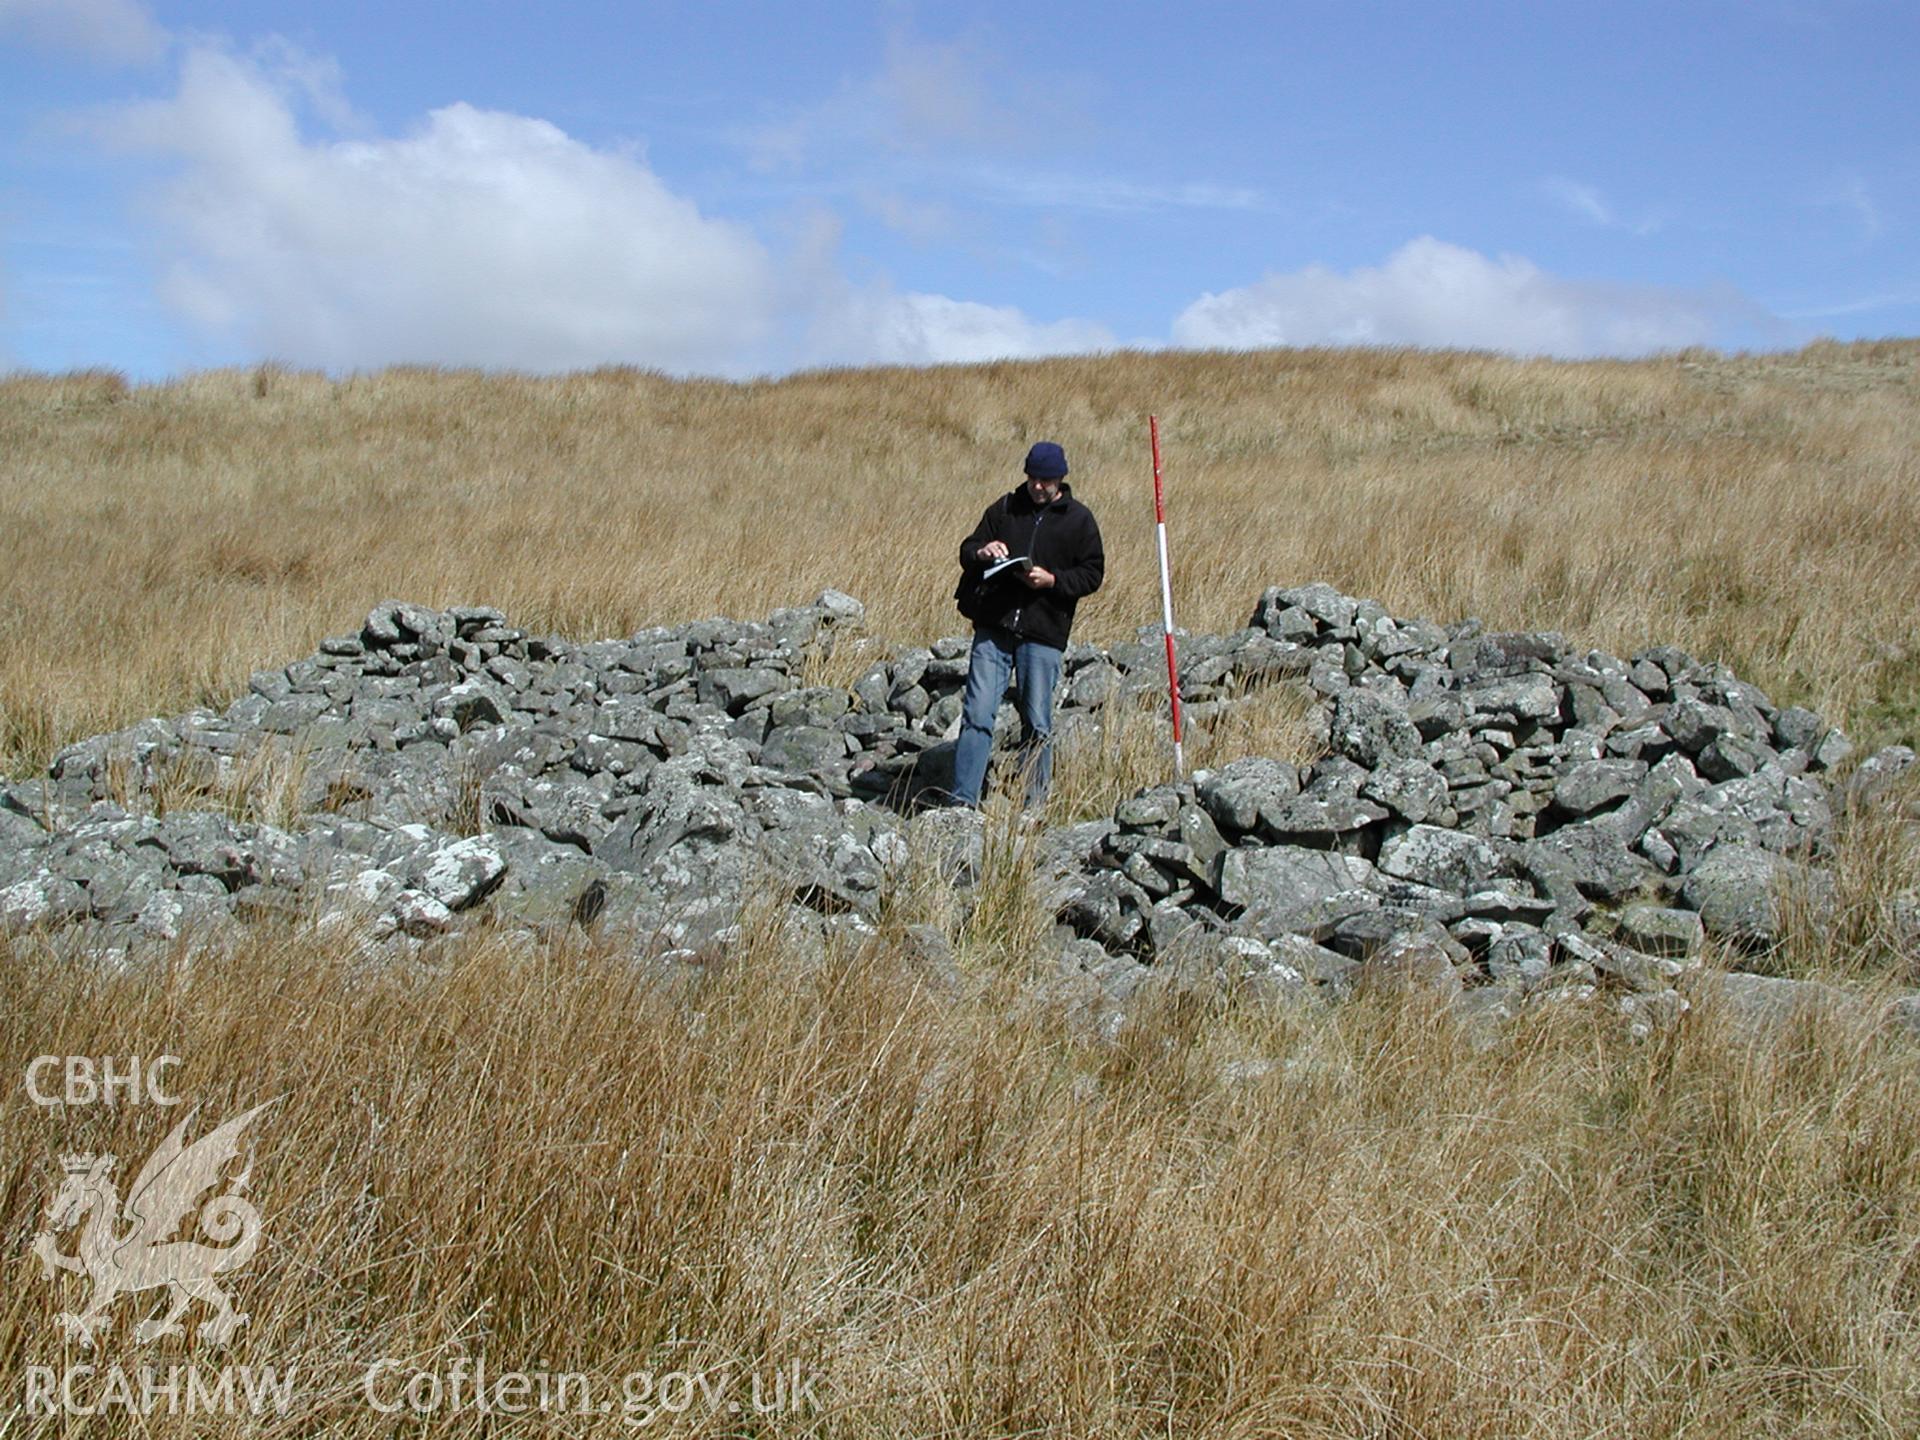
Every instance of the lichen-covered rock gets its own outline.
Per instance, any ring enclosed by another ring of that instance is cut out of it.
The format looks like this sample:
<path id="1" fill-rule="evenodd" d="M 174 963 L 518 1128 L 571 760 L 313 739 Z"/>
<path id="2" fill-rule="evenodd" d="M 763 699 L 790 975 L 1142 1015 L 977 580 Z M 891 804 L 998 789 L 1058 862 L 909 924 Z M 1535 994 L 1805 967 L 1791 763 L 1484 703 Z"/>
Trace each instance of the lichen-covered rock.
<path id="1" fill-rule="evenodd" d="M 1415 825 L 1404 833 L 1389 840 L 1382 847 L 1377 864 L 1384 873 L 1436 888 L 1465 894 L 1480 890 L 1500 872 L 1503 860 L 1490 843 L 1478 837 L 1429 825 Z"/>
<path id="2" fill-rule="evenodd" d="M 497 886 L 506 873 L 507 863 L 498 846 L 489 837 L 466 837 L 435 848 L 421 857 L 411 875 L 413 886 L 450 911 L 463 910 L 479 902 Z"/>
<path id="3" fill-rule="evenodd" d="M 1317 904 L 1343 892 L 1370 891 L 1379 874 L 1368 861 L 1332 851 L 1281 845 L 1229 849 L 1221 855 L 1214 888 L 1225 903 L 1265 917 L 1311 916 Z"/>
<path id="4" fill-rule="evenodd" d="M 1373 692 L 1355 689 L 1341 694 L 1335 701 L 1330 726 L 1330 743 L 1334 751 L 1371 771 L 1391 761 L 1412 759 L 1423 754 L 1423 739 L 1404 706 Z"/>
<path id="5" fill-rule="evenodd" d="M 1614 899 L 1631 894 L 1655 878 L 1654 868 L 1645 858 L 1629 851 L 1620 833 L 1602 820 L 1567 825 L 1527 844 L 1522 851 L 1523 863 L 1545 884 L 1551 884 L 1554 877 L 1565 877 L 1584 895 L 1600 899 Z"/>
<path id="6" fill-rule="evenodd" d="M 1234 834 L 1244 834 L 1256 828 L 1263 807 L 1277 805 L 1298 795 L 1300 788 L 1299 770 L 1292 764 L 1262 756 L 1235 760 L 1196 779 L 1196 797 L 1220 828 Z"/>
<path id="7" fill-rule="evenodd" d="M 1804 908 L 1815 921 L 1832 905 L 1833 881 L 1829 874 L 1751 845 L 1729 845 L 1707 854 L 1686 878 L 1682 893 L 1689 907 L 1697 911 L 1708 935 L 1737 945 L 1770 947 L 1782 937 L 1790 907 Z"/>
<path id="8" fill-rule="evenodd" d="M 1640 950 L 1657 956 L 1687 956 L 1697 952 L 1704 939 L 1704 929 L 1700 915 L 1690 911 L 1643 903 L 1626 906 L 1618 916 L 1618 934 L 1623 941 Z"/>
<path id="9" fill-rule="evenodd" d="M 1580 761 L 1559 772 L 1552 793 L 1554 807 L 1572 816 L 1586 816 L 1625 799 L 1634 794 L 1648 772 L 1649 766 L 1636 758 Z"/>

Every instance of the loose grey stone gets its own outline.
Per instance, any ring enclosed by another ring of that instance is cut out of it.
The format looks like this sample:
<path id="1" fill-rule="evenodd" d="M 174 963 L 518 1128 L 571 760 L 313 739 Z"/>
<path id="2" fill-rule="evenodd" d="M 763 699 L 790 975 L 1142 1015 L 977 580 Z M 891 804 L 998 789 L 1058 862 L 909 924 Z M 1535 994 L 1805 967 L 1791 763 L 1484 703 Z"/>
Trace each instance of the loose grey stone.
<path id="1" fill-rule="evenodd" d="M 1422 757 L 1392 760 L 1374 771 L 1362 787 L 1362 795 L 1383 805 L 1406 820 L 1416 824 L 1435 819 L 1447 808 L 1447 787 L 1445 777 Z"/>
<path id="2" fill-rule="evenodd" d="M 1687 956 L 1697 951 L 1704 940 L 1704 928 L 1700 916 L 1694 912 L 1642 903 L 1626 906 L 1618 916 L 1618 934 L 1623 941 L 1639 950 L 1658 956 Z"/>
<path id="3" fill-rule="evenodd" d="M 1686 904 L 1698 912 L 1708 934 L 1737 945 L 1770 947 L 1780 940 L 1789 906 L 1808 906 L 1816 917 L 1830 905 L 1833 886 L 1831 875 L 1752 846 L 1726 845 L 1711 851 L 1687 877 L 1681 893 Z"/>
<path id="4" fill-rule="evenodd" d="M 1117 872 L 1102 871 L 1087 877 L 1064 898 L 1059 917 L 1078 931 L 1113 949 L 1127 946 L 1141 933 L 1144 923 L 1141 912 L 1149 898 L 1138 887 Z"/>
<path id="5" fill-rule="evenodd" d="M 1563 951 L 1571 957 L 1591 965 L 1596 972 L 1641 992 L 1657 992 L 1669 989 L 1683 972 L 1683 967 L 1674 960 L 1650 955 L 1596 936 L 1583 936 L 1565 931 L 1555 938 Z"/>
<path id="6" fill-rule="evenodd" d="M 1276 804 L 1297 795 L 1301 787 L 1297 767 L 1277 760 L 1257 757 L 1237 760 L 1196 778 L 1196 796 L 1220 828 L 1240 835 L 1255 829 L 1263 806 Z"/>
<path id="7" fill-rule="evenodd" d="M 1300 843 L 1327 844 L 1342 836 L 1363 830 L 1388 818 L 1389 812 L 1382 807 L 1360 799 L 1337 796 L 1327 798 L 1302 795 L 1262 805 L 1259 814 L 1261 831 L 1283 845 Z"/>
<path id="8" fill-rule="evenodd" d="M 288 735 L 293 734 L 332 710 L 332 702 L 324 695 L 303 694 L 288 696 L 269 705 L 259 721 L 259 728 L 270 733 Z"/>
<path id="9" fill-rule="evenodd" d="M 1462 695 L 1468 707 L 1469 717 L 1510 716 L 1517 719 L 1556 720 L 1561 716 L 1560 691 L 1549 675 L 1533 674 L 1519 677 L 1475 684 L 1464 690 Z"/>
<path id="10" fill-rule="evenodd" d="M 1426 993 L 1449 999 L 1459 996 L 1463 986 L 1452 959 L 1444 947 L 1425 935 L 1400 934 L 1388 940 L 1365 957 L 1357 978 L 1360 987 L 1395 992 Z"/>
<path id="11" fill-rule="evenodd" d="M 385 919 L 395 930 L 414 938 L 421 939 L 445 933 L 454 928 L 455 923 L 452 912 L 446 905 L 422 891 L 406 889 L 396 895 L 387 909 Z M 377 922 L 373 933 L 380 934 L 382 926 Z"/>
<path id="12" fill-rule="evenodd" d="M 1525 845 L 1521 855 L 1537 882 L 1551 887 L 1554 875 L 1565 875 L 1583 894 L 1593 898 L 1614 899 L 1632 893 L 1655 877 L 1653 867 L 1642 857 L 1629 852 L 1620 834 L 1602 820 L 1570 824 Z"/>
<path id="13" fill-rule="evenodd" d="M 1773 751 L 1762 742 L 1742 734 L 1721 735 L 1699 753 L 1699 769 L 1701 774 L 1713 781 L 1726 781 L 1752 775 L 1775 757 Z"/>
<path id="14" fill-rule="evenodd" d="M 836 730 L 813 725 L 795 725 L 771 731 L 762 747 L 760 762 L 765 767 L 798 774 L 821 774 L 837 769 L 844 770 L 848 757 L 847 737 Z"/>
<path id="15" fill-rule="evenodd" d="M 1538 924 L 1558 908 L 1555 900 L 1535 895 L 1522 880 L 1505 880 L 1496 888 L 1476 891 L 1464 897 L 1461 903 L 1463 913 L 1503 923 L 1520 922 Z"/>
<path id="16" fill-rule="evenodd" d="M 699 691 L 702 702 L 717 705 L 731 714 L 740 715 L 751 701 L 789 687 L 791 683 L 790 676 L 769 667 L 719 667 L 700 671 Z"/>
<path id="17" fill-rule="evenodd" d="M 1678 1024 L 1691 1007 L 1685 997 L 1673 990 L 1630 993 L 1615 1001 L 1618 1011 L 1629 1021 L 1629 1033 L 1635 1040 L 1645 1040 Z"/>
<path id="18" fill-rule="evenodd" d="M 1336 852 L 1283 845 L 1229 849 L 1221 855 L 1214 889 L 1226 903 L 1250 910 L 1285 913 L 1299 910 L 1341 892 L 1368 889 L 1379 873 L 1366 861 Z"/>
<path id="19" fill-rule="evenodd" d="M 18 882 L 0 891 L 0 933 L 16 934 L 77 919 L 87 914 L 89 907 L 86 891 L 74 881 L 43 873 Z"/>
<path id="20" fill-rule="evenodd" d="M 1370 770 L 1394 760 L 1407 760 L 1422 754 L 1423 740 L 1404 707 L 1367 690 L 1352 689 L 1336 697 L 1330 727 L 1330 742 L 1334 750 Z"/>
<path id="21" fill-rule="evenodd" d="M 1736 1021 L 1745 1035 L 1763 1036 L 1797 1021 L 1848 1008 L 1853 1001 L 1846 991 L 1818 982 L 1704 969 L 1689 978 L 1688 989 L 1706 1004 L 1716 1007 Z"/>
<path id="22" fill-rule="evenodd" d="M 1556 632 L 1512 632 L 1479 635 L 1463 639 L 1452 647 L 1451 664 L 1455 671 L 1464 676 L 1500 677 L 1550 670 L 1566 658 L 1567 648 L 1563 637 Z"/>
<path id="23" fill-rule="evenodd" d="M 1259 613 L 1271 607 L 1278 611 L 1290 607 L 1298 608 L 1331 629 L 1344 629 L 1352 626 L 1360 608 L 1359 602 L 1341 594 L 1333 587 L 1323 582 L 1315 582 L 1307 585 L 1283 589 L 1272 589 L 1263 594 L 1254 624 L 1261 624 Z"/>
<path id="24" fill-rule="evenodd" d="M 1814 712 L 1800 707 L 1787 707 L 1775 716 L 1772 732 L 1776 746 L 1782 750 L 1798 749 L 1811 752 L 1816 746 L 1827 728 L 1821 716 Z"/>
<path id="25" fill-rule="evenodd" d="M 1916 760 L 1915 752 L 1908 746 L 1896 745 L 1882 749 L 1856 767 L 1845 784 L 1849 803 L 1873 799 L 1885 793 L 1897 779 L 1912 770 Z"/>
<path id="26" fill-rule="evenodd" d="M 1647 765 L 1639 760 L 1616 759 L 1587 761 L 1573 765 L 1559 773 L 1553 788 L 1554 807 L 1575 817 L 1588 815 L 1633 794 L 1649 770 Z"/>
<path id="27" fill-rule="evenodd" d="M 1164 827 L 1172 824 L 1179 814 L 1180 795 L 1170 787 L 1155 787 L 1120 802 L 1115 812 L 1115 819 L 1120 825 L 1134 829 Z"/>
<path id="28" fill-rule="evenodd" d="M 1523 989 L 1532 989 L 1545 981 L 1552 968 L 1552 941 L 1545 933 L 1527 926 L 1508 925 L 1489 947 L 1485 963 L 1489 975 L 1497 982 L 1515 985 Z"/>
<path id="29" fill-rule="evenodd" d="M 498 846 L 488 837 L 468 837 L 436 848 L 423 857 L 413 878 L 415 887 L 452 912 L 468 908 L 489 894 L 506 874 L 507 864 Z"/>
<path id="30" fill-rule="evenodd" d="M 1230 846 L 1205 810 L 1191 803 L 1180 807 L 1177 825 L 1178 836 L 1191 855 L 1190 872 L 1196 881 L 1208 885 L 1216 872 L 1219 859 Z"/>
<path id="31" fill-rule="evenodd" d="M 1418 825 L 1384 843 L 1377 863 L 1381 871 L 1394 876 L 1462 894 L 1482 888 L 1501 869 L 1501 857 L 1486 840 L 1469 835 L 1428 825 Z"/>
<path id="32" fill-rule="evenodd" d="M 1850 756 L 1853 748 L 1850 739 L 1837 727 L 1833 727 L 1823 736 L 1814 749 L 1811 764 L 1817 769 L 1832 769 Z"/>
<path id="33" fill-rule="evenodd" d="M 1723 736 L 1737 732 L 1738 722 L 1730 709 L 1687 697 L 1670 705 L 1663 726 L 1683 751 L 1691 755 L 1698 755 Z"/>

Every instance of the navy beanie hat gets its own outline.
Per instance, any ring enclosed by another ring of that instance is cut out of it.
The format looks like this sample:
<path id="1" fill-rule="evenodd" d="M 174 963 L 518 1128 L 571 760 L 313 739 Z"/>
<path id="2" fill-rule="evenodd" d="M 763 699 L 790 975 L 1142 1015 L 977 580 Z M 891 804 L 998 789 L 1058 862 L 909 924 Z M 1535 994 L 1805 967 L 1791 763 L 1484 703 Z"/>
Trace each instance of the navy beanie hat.
<path id="1" fill-rule="evenodd" d="M 1024 471 L 1027 476 L 1042 479 L 1062 479 L 1070 472 L 1063 448 L 1058 443 L 1042 441 L 1034 444 L 1029 451 L 1025 460 Z"/>

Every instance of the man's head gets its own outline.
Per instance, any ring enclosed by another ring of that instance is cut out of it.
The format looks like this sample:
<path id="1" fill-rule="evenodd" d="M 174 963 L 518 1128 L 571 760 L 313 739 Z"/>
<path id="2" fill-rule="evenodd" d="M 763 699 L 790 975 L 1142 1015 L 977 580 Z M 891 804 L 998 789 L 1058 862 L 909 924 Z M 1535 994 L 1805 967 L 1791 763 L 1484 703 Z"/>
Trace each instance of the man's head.
<path id="1" fill-rule="evenodd" d="M 1028 452 L 1024 466 L 1030 496 L 1038 502 L 1049 502 L 1059 496 L 1061 483 L 1069 469 L 1063 448 L 1055 442 L 1043 441 L 1034 444 Z"/>

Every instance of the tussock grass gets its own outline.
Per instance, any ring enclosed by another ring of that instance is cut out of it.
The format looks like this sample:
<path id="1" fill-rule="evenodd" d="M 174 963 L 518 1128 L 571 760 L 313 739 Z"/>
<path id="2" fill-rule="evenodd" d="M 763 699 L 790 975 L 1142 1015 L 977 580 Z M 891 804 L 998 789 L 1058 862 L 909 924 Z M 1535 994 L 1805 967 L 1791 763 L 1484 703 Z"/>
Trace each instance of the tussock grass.
<path id="1" fill-rule="evenodd" d="M 431 1370 L 484 1352 L 491 1367 L 584 1372 L 606 1396 L 632 1371 L 815 1372 L 823 1412 L 757 1421 L 762 1434 L 1902 1435 L 1920 1421 L 1920 1132 L 1907 1122 L 1920 1098 L 1914 1055 L 1854 1016 L 1817 1014 L 1769 1045 L 1707 1011 L 1683 1032 L 1633 1047 L 1604 1013 L 1549 1009 L 1485 1050 L 1437 1014 L 1376 997 L 1322 1016 L 1166 992 L 1110 1048 L 1089 1043 L 1052 1007 L 1008 1004 L 1019 950 L 952 990 L 899 963 L 888 937 L 801 962 L 766 916 L 730 954 L 695 965 L 645 964 L 579 939 L 528 951 L 486 934 L 456 943 L 423 967 L 368 971 L 293 929 L 193 963 L 114 976 L 15 945 L 8 968 L 22 981 L 0 1023 L 9 1053 L 182 1054 L 175 1082 L 215 1119 L 275 1093 L 287 1097 L 259 1123 L 252 1184 L 272 1240 L 235 1288 L 253 1322 L 219 1363 L 301 1365 L 305 1418 L 264 1433 L 387 1433 L 359 1398 L 365 1368 L 386 1357 Z M 0 1102 L 5 1243 L 22 1257 L 62 1149 L 113 1150 L 124 1182 L 178 1115 L 150 1108 L 37 1113 L 14 1086 Z M 53 1313 L 84 1287 L 47 1285 L 22 1258 L 0 1317 L 0 1353 L 59 1364 Z M 258 1433 L 251 1421 L 154 1418 L 151 1435 Z M 662 1433 L 739 1433 L 739 1422 L 692 1413 Z M 561 1434 L 625 1434 L 619 1414 L 562 1421 Z M 495 1434 L 480 1416 L 439 1414 L 431 1434 Z M 139 1363 L 126 1330 L 131 1304 L 97 1361 Z"/>
<path id="2" fill-rule="evenodd" d="M 267 366 L 133 388 L 110 372 L 0 380 L 0 771 L 24 771 L 75 738 L 239 692 L 249 672 L 299 656 L 385 598 L 500 604 L 520 625 L 586 639 L 717 613 L 750 619 L 837 585 L 868 602 L 873 631 L 901 644 L 960 630 L 949 599 L 956 544 L 987 502 L 1013 484 L 1025 445 L 1045 435 L 1067 443 L 1077 492 L 1097 508 L 1109 543 L 1111 584 L 1083 608 L 1082 636 L 1112 643 L 1159 619 L 1144 415 L 1163 417 L 1180 623 L 1201 631 L 1238 627 L 1262 585 L 1324 579 L 1402 612 L 1564 632 L 1616 652 L 1668 641 L 1729 664 L 1779 698 L 1823 707 L 1876 741 L 1920 737 L 1916 633 L 1920 344 L 1884 342 L 1731 359 L 1700 352 L 1639 362 L 1563 363 L 1393 349 L 1137 355 L 912 370 L 827 371 L 737 385 L 615 369 L 546 378 L 407 368 L 339 379 Z"/>

